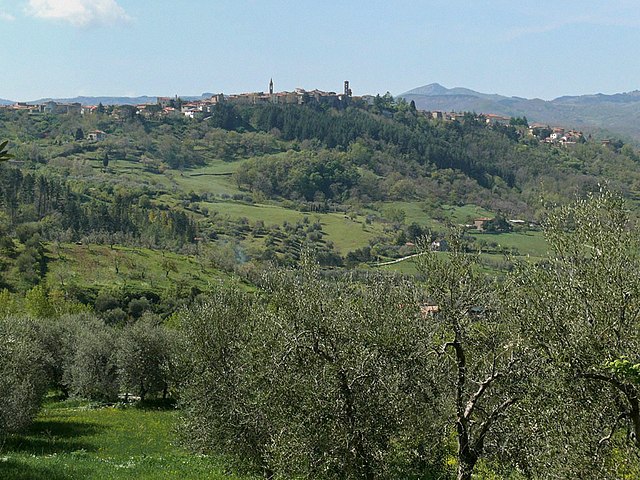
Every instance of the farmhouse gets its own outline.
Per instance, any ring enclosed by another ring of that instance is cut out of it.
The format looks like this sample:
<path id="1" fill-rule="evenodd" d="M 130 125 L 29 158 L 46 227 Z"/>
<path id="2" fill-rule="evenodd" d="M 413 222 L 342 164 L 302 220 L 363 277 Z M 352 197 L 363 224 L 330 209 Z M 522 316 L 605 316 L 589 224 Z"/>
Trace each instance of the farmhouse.
<path id="1" fill-rule="evenodd" d="M 102 141 L 106 140 L 107 136 L 107 134 L 103 131 L 99 130 L 95 130 L 87 134 L 87 140 L 95 142 Z"/>

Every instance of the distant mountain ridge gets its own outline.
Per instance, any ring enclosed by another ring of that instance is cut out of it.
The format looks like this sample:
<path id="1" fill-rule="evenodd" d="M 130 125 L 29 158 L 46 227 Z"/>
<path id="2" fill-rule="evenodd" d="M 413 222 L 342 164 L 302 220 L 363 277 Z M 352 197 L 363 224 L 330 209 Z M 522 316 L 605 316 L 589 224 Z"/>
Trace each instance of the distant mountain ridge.
<path id="1" fill-rule="evenodd" d="M 398 96 L 410 101 L 415 101 L 417 108 L 425 110 L 458 111 L 473 111 L 477 113 L 490 113 L 508 116 L 526 116 L 529 121 L 553 125 L 579 128 L 587 131 L 626 136 L 640 144 L 640 91 L 636 90 L 630 92 L 607 95 L 602 93 L 576 96 L 563 96 L 549 101 L 482 93 L 466 88 L 448 88 L 436 83 L 434 83 L 410 90 Z"/>
<path id="2" fill-rule="evenodd" d="M 157 102 L 157 96 L 148 96 L 131 97 L 121 96 L 123 97 L 111 96 L 81 96 L 69 98 L 52 98 L 50 97 L 24 102 L 30 104 L 41 104 L 50 101 L 55 101 L 61 103 L 80 103 L 83 105 L 97 105 L 101 103 L 104 105 L 133 105 Z M 209 98 L 214 94 L 206 92 L 199 96 L 180 96 L 181 99 L 189 101 Z M 0 99 L 0 105 L 11 105 L 16 103 L 16 101 Z"/>

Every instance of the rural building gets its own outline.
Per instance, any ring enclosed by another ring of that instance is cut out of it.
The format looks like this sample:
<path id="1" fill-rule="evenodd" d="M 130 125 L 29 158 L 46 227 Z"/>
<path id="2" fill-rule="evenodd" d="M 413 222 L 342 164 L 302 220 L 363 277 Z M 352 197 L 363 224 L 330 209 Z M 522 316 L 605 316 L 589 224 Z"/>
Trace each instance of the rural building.
<path id="1" fill-rule="evenodd" d="M 479 218 L 474 220 L 474 224 L 475 228 L 479 231 L 483 231 L 485 226 L 487 222 L 489 222 L 493 220 L 492 218 L 484 217 L 483 218 Z"/>
<path id="2" fill-rule="evenodd" d="M 102 141 L 106 140 L 107 136 L 107 134 L 103 131 L 99 130 L 95 130 L 87 134 L 87 140 L 95 142 Z"/>

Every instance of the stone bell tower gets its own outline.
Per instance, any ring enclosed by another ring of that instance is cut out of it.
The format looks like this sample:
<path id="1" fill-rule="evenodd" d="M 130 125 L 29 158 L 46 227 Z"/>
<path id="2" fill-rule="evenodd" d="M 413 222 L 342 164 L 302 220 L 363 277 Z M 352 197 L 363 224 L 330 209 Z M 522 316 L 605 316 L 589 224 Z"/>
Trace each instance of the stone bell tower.
<path id="1" fill-rule="evenodd" d="M 350 88 L 350 82 L 348 81 L 344 81 L 344 95 L 348 97 L 351 97 L 352 95 L 352 91 Z"/>

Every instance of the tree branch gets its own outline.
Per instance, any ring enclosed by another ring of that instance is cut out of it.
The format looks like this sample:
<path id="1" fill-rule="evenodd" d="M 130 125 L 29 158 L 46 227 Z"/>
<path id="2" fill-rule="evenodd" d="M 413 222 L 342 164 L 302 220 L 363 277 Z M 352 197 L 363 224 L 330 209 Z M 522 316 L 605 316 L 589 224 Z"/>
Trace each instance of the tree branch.
<path id="1" fill-rule="evenodd" d="M 619 422 L 623 419 L 628 416 L 627 412 L 623 412 L 616 418 L 612 427 L 609 433 L 609 434 L 602 438 L 598 441 L 598 451 L 599 451 L 602 444 L 610 440 L 617 429 Z"/>
<path id="2" fill-rule="evenodd" d="M 503 375 L 501 372 L 494 372 L 481 383 L 480 384 L 478 390 L 472 395 L 467 404 L 464 414 L 465 418 L 469 418 L 473 412 L 479 399 L 493 382 Z"/>
<path id="3" fill-rule="evenodd" d="M 516 397 L 512 397 L 507 399 L 495 408 L 491 414 L 480 426 L 480 431 L 478 435 L 473 444 L 473 447 L 476 452 L 482 451 L 483 446 L 485 437 L 491 427 L 499 417 L 503 413 L 512 405 L 516 403 L 520 399 Z"/>
<path id="4" fill-rule="evenodd" d="M 594 379 L 604 381 L 609 383 L 618 388 L 621 392 L 625 394 L 630 401 L 634 398 L 637 398 L 636 393 L 632 387 L 612 377 L 606 375 L 595 373 L 580 373 L 576 375 L 583 378 Z"/>

